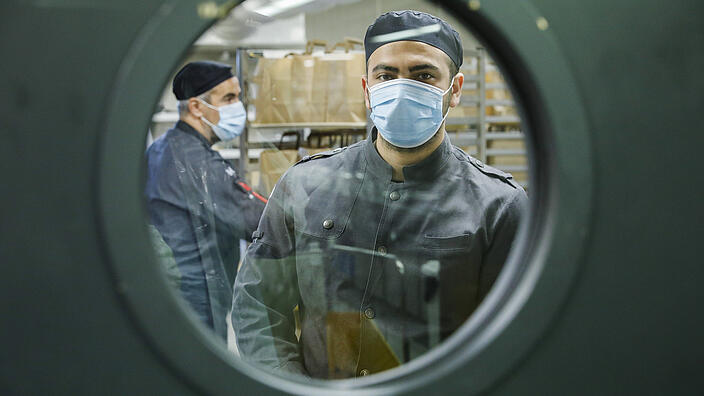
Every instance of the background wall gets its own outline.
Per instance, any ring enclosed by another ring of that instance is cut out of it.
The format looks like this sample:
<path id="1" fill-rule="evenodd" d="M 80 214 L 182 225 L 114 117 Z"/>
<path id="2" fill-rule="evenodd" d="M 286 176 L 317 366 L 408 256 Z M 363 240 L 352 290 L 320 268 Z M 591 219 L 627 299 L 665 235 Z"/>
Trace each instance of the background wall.
<path id="1" fill-rule="evenodd" d="M 316 13 L 308 13 L 305 17 L 305 30 L 307 39 L 321 39 L 333 43 L 341 41 L 346 37 L 363 39 L 367 28 L 380 14 L 390 11 L 409 9 L 426 12 L 444 19 L 457 30 L 461 37 L 464 48 L 474 48 L 479 46 L 478 42 L 460 22 L 438 6 L 427 1 L 417 0 L 362 0 L 355 3 L 340 5 L 335 8 Z"/>
<path id="2" fill-rule="evenodd" d="M 288 15 L 276 20 L 264 23 L 248 23 L 246 17 L 239 15 L 236 8 L 233 13 L 216 24 L 199 38 L 187 53 L 184 60 L 173 69 L 172 75 L 184 64 L 190 61 L 207 59 L 229 63 L 235 63 L 231 50 L 238 47 L 280 47 L 290 49 L 303 49 L 308 40 L 324 40 L 331 44 L 342 41 L 347 37 L 363 39 L 367 28 L 378 16 L 387 11 L 410 9 L 422 11 L 435 15 L 447 21 L 459 32 L 465 49 L 471 49 L 480 46 L 476 39 L 458 20 L 438 6 L 423 0 L 358 0 L 341 4 L 319 11 L 312 9 L 304 13 Z M 169 80 L 157 110 L 176 111 L 176 101 L 172 94 Z M 158 136 L 171 126 L 167 123 L 156 127 L 152 134 Z"/>

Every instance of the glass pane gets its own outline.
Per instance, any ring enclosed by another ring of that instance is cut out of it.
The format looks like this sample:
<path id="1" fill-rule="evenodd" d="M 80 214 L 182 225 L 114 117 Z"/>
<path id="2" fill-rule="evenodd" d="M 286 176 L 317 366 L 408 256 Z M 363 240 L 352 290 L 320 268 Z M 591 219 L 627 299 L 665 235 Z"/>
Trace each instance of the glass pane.
<path id="1" fill-rule="evenodd" d="M 151 236 L 166 277 L 193 316 L 242 359 L 270 371 L 324 379 L 353 378 L 385 371 L 417 358 L 445 340 L 467 320 L 489 292 L 502 269 L 527 206 L 528 168 L 526 147 L 517 108 L 501 72 L 478 41 L 450 15 L 431 3 L 362 0 L 329 2 L 246 1 L 203 35 L 176 69 L 153 118 L 146 155 L 148 174 L 146 188 Z M 384 13 L 408 8 L 428 12 Z"/>

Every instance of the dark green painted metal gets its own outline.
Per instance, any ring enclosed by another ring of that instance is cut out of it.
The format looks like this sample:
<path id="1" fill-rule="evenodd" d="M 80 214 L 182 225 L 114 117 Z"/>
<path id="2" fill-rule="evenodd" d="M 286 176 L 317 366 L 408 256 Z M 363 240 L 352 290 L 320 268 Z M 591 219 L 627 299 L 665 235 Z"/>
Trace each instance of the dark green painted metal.
<path id="1" fill-rule="evenodd" d="M 149 348 L 129 318 L 115 291 L 113 279 L 108 271 L 97 226 L 97 208 L 94 198 L 98 140 L 115 78 L 135 36 L 135 30 L 149 19 L 156 7 L 150 2 L 108 2 L 4 1 L 0 7 L 0 50 L 2 54 L 0 86 L 0 168 L 3 174 L 0 232 L 0 251 L 3 273 L 0 277 L 2 357 L 0 361 L 0 395 L 95 394 L 191 394 L 183 382 L 173 375 Z"/>
<path id="2" fill-rule="evenodd" d="M 518 288 L 515 294 L 502 293 L 501 284 L 460 333 L 428 356 L 397 371 L 356 382 L 342 381 L 317 392 L 303 385 L 278 380 L 238 363 L 190 320 L 160 277 L 147 240 L 141 196 L 144 131 L 167 76 L 188 46 L 212 22 L 197 16 L 197 0 L 130 1 L 37 0 L 4 2 L 0 7 L 0 162 L 5 180 L 0 208 L 0 255 L 4 271 L 0 277 L 3 353 L 0 362 L 0 395 L 90 394 L 278 394 L 262 382 L 297 393 L 342 394 L 353 387 L 360 394 L 439 392 L 445 394 L 658 394 L 697 393 L 704 383 L 696 371 L 704 353 L 704 325 L 697 302 L 704 294 L 699 282 L 704 279 L 698 245 L 704 219 L 701 157 L 696 155 L 703 145 L 704 67 L 704 3 L 682 0 L 663 3 L 652 0 L 597 2 L 554 0 L 484 0 L 476 13 L 463 2 L 447 2 L 454 12 L 470 22 L 511 76 L 533 131 L 534 211 L 518 252 L 499 282 Z M 550 23 L 547 31 L 539 30 L 534 21 L 542 16 Z"/>

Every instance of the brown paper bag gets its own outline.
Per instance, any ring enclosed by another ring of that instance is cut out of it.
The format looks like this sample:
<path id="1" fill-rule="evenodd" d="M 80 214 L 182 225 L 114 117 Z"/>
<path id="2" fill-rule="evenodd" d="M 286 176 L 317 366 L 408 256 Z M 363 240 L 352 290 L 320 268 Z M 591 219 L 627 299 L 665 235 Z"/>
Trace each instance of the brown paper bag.
<path id="1" fill-rule="evenodd" d="M 257 87 L 257 93 L 254 102 L 256 109 L 255 124 L 346 122 L 363 122 L 367 119 L 361 87 L 361 78 L 364 73 L 365 62 L 363 53 L 333 53 L 323 55 L 291 54 L 279 59 L 260 58 L 252 80 Z"/>
<path id="2" fill-rule="evenodd" d="M 268 196 L 272 191 L 275 185 L 288 168 L 294 165 L 298 160 L 298 150 L 280 150 L 272 149 L 270 150 L 264 150 L 261 154 L 259 158 L 263 184 Z"/>
<path id="3" fill-rule="evenodd" d="M 291 97 L 290 122 L 298 123 L 315 122 L 324 122 L 324 107 L 320 105 L 325 103 L 325 96 L 316 91 L 316 81 L 320 78 L 325 76 L 324 70 L 320 70 L 316 58 L 311 55 L 292 55 L 291 86 Z"/>
<path id="4" fill-rule="evenodd" d="M 291 84 L 292 58 L 273 59 L 261 58 L 255 72 L 256 77 L 252 80 L 258 85 L 257 95 L 255 100 L 256 112 L 255 123 L 269 124 L 274 123 L 283 123 L 290 122 L 291 117 L 290 113 L 292 100 Z"/>
<path id="5" fill-rule="evenodd" d="M 332 54 L 322 60 L 327 64 L 327 91 L 326 122 L 366 122 L 366 114 L 361 79 L 365 72 L 365 59 L 363 53 L 348 53 L 346 54 Z"/>
<path id="6" fill-rule="evenodd" d="M 400 362 L 373 321 L 361 316 L 359 312 L 329 312 L 326 317 L 326 337 L 329 373 L 329 379 L 354 377 L 358 374 L 357 370 L 366 369 L 371 373 L 375 373 L 399 366 Z"/>

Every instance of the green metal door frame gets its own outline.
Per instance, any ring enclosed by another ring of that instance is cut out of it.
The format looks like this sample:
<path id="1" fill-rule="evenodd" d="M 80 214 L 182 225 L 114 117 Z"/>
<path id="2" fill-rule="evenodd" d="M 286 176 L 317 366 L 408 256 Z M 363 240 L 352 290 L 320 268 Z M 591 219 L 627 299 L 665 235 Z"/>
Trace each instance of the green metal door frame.
<path id="1" fill-rule="evenodd" d="M 146 216 L 142 195 L 144 136 L 154 104 L 171 71 L 162 66 L 176 65 L 187 48 L 213 21 L 204 16 L 218 7 L 198 7 L 191 1 L 164 2 L 141 28 L 118 72 L 110 104 L 104 114 L 104 128 L 97 152 L 95 174 L 98 186 L 94 196 L 100 214 L 98 229 L 104 243 L 105 258 L 115 276 L 115 285 L 145 340 L 176 375 L 210 395 L 229 395 L 235 390 L 248 394 L 277 394 L 277 389 L 300 394 L 343 395 L 354 389 L 359 396 L 406 392 L 422 395 L 429 388 L 470 395 L 484 391 L 514 368 L 546 330 L 565 300 L 578 270 L 591 222 L 592 176 L 589 128 L 581 99 L 567 63 L 550 28 L 538 22 L 543 16 L 527 1 L 495 0 L 469 8 L 466 2 L 446 2 L 485 43 L 506 74 L 521 104 L 531 146 L 532 192 L 532 212 L 519 233 L 518 243 L 491 294 L 469 321 L 450 339 L 426 355 L 399 368 L 369 378 L 329 382 L 303 383 L 296 379 L 285 380 L 253 368 L 235 358 L 193 320 L 169 290 L 157 266 L 144 223 Z"/>

